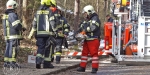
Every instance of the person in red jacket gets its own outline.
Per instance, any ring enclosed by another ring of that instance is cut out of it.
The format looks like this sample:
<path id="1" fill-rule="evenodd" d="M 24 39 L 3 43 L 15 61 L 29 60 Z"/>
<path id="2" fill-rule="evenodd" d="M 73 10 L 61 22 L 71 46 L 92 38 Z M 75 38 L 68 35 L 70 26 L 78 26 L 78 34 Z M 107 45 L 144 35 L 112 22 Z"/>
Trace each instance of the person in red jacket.
<path id="1" fill-rule="evenodd" d="M 79 72 L 85 72 L 86 65 L 87 63 L 88 55 L 89 53 L 92 58 L 92 72 L 90 73 L 97 73 L 99 64 L 98 51 L 98 50 L 100 43 L 100 27 L 101 23 L 99 18 L 97 14 L 95 12 L 93 6 L 89 5 L 85 6 L 83 9 L 83 13 L 86 18 L 86 22 L 85 20 L 84 23 L 80 25 L 79 30 L 80 28 L 80 32 L 85 32 L 86 36 L 85 41 L 84 39 L 82 54 L 81 58 L 80 67 L 76 70 Z"/>

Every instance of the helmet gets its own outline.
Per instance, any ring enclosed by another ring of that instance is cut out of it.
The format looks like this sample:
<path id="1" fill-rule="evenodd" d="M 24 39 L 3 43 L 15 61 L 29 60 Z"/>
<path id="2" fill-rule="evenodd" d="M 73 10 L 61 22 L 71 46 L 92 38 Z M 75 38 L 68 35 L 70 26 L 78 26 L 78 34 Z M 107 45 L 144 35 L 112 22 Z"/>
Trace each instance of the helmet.
<path id="1" fill-rule="evenodd" d="M 56 0 L 51 0 L 51 2 L 55 7 L 56 5 Z"/>
<path id="2" fill-rule="evenodd" d="M 45 5 L 43 4 L 47 5 L 51 5 L 52 4 L 56 6 L 56 0 L 41 0 L 41 5 Z"/>
<path id="3" fill-rule="evenodd" d="M 8 0 L 10 1 L 7 1 L 6 5 L 7 9 L 13 9 L 17 8 L 18 4 L 17 2 L 13 0 Z"/>
<path id="4" fill-rule="evenodd" d="M 85 12 L 89 15 L 94 13 L 95 12 L 93 6 L 89 5 L 85 6 L 83 9 L 83 13 L 85 13 Z"/>

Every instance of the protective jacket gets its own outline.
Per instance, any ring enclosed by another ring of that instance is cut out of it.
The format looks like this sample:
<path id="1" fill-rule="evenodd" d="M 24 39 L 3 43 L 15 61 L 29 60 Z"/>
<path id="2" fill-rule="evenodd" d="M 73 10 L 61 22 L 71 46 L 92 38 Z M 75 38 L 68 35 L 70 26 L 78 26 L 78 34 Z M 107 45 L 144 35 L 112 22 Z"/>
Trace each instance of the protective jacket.
<path id="1" fill-rule="evenodd" d="M 4 30 L 4 32 L 5 40 L 16 39 L 22 39 L 22 34 L 21 36 L 22 32 L 21 32 L 23 28 L 21 23 L 19 19 L 18 20 L 18 15 L 13 11 L 15 10 L 9 9 L 7 10 L 6 11 L 4 15 L 3 13 L 2 22 Z"/>
<path id="2" fill-rule="evenodd" d="M 84 21 L 80 26 L 80 28 L 83 30 L 81 31 L 85 31 L 87 36 L 87 39 L 85 40 L 95 40 L 93 39 L 97 38 L 99 39 L 100 37 L 100 32 L 101 34 L 100 30 L 100 27 L 101 23 L 97 14 L 95 13 L 93 14 L 89 17 L 88 21 Z"/>
<path id="3" fill-rule="evenodd" d="M 59 24 L 56 26 L 58 34 L 58 37 L 64 37 L 64 35 L 68 35 L 70 28 L 69 24 L 68 24 L 66 19 L 62 16 L 60 18 L 60 24 Z"/>

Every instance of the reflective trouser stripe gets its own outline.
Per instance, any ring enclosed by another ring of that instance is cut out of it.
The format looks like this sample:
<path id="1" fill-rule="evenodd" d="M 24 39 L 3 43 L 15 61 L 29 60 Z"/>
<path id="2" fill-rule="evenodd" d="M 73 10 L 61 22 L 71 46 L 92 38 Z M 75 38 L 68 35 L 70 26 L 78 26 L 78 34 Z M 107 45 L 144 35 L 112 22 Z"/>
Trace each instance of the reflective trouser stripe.
<path id="1" fill-rule="evenodd" d="M 12 58 L 15 58 L 16 54 L 16 49 L 15 51 L 16 47 L 12 47 Z"/>
<path id="2" fill-rule="evenodd" d="M 55 55 L 57 56 L 61 56 L 61 53 L 60 52 L 56 52 Z"/>
<path id="3" fill-rule="evenodd" d="M 8 57 L 4 57 L 4 61 L 9 61 L 9 58 Z"/>
<path id="4" fill-rule="evenodd" d="M 87 56 L 83 56 L 82 55 L 81 60 L 80 66 L 82 67 L 86 67 L 88 57 Z"/>
<path id="5" fill-rule="evenodd" d="M 9 62 L 13 62 L 12 61 L 16 62 L 16 58 L 9 58 Z"/>
<path id="6" fill-rule="evenodd" d="M 45 61 L 51 61 L 51 58 L 47 57 L 49 58 L 44 58 Z"/>
<path id="7" fill-rule="evenodd" d="M 36 57 L 42 57 L 42 58 L 44 57 L 40 54 L 37 54 Z"/>
<path id="8" fill-rule="evenodd" d="M 97 60 L 100 58 L 96 57 L 92 57 L 92 67 L 94 68 L 98 68 L 99 61 Z"/>

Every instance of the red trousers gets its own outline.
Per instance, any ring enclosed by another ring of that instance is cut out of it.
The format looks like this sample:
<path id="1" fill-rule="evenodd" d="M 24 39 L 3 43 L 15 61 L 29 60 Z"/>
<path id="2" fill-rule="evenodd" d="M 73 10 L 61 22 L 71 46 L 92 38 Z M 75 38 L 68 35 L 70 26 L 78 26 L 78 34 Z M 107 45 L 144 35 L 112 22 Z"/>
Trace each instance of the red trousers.
<path id="1" fill-rule="evenodd" d="M 98 51 L 100 43 L 101 42 L 97 39 L 93 40 L 87 41 L 85 41 L 83 45 L 83 47 L 81 59 L 80 67 L 82 67 L 86 68 L 86 67 L 88 56 L 89 53 L 92 58 L 92 68 L 98 68 L 99 66 L 98 58 L 99 60 L 98 55 Z"/>

